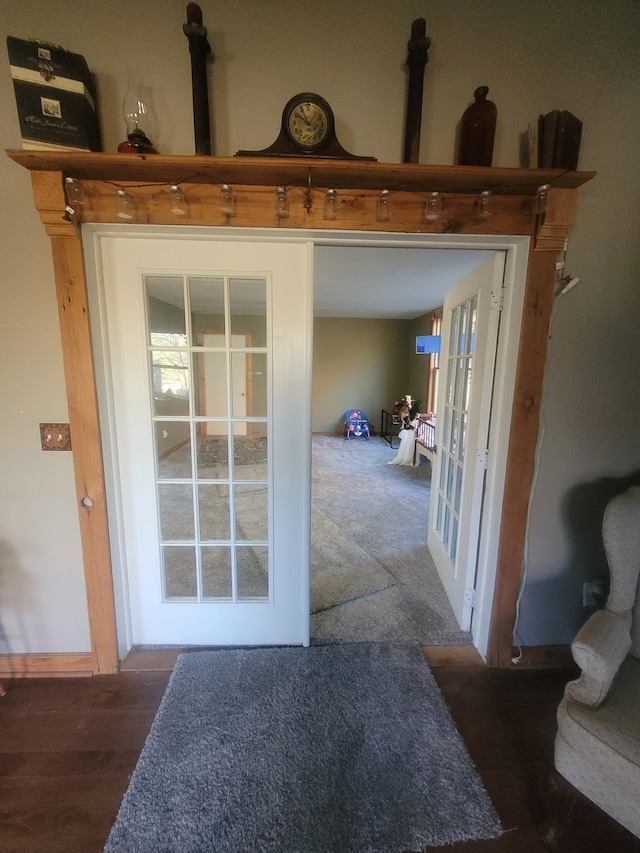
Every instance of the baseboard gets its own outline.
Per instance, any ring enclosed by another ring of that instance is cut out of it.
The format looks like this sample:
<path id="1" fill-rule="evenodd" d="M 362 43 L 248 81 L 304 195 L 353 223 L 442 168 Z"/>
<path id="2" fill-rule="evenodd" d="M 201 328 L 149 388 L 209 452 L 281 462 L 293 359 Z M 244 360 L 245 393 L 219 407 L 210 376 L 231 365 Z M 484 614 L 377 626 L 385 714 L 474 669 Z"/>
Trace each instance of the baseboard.
<path id="1" fill-rule="evenodd" d="M 563 669 L 575 666 L 571 653 L 570 645 L 559 645 L 557 646 L 545 646 L 523 647 L 519 650 L 514 648 L 509 668 L 532 669 Z"/>
<path id="2" fill-rule="evenodd" d="M 481 656 L 475 647 L 471 645 L 466 645 L 460 646 L 456 645 L 440 646 L 431 645 L 429 646 L 423 646 L 423 653 L 428 663 L 431 667 L 460 666 L 484 666 L 485 664 Z"/>
<path id="3" fill-rule="evenodd" d="M 520 652 L 514 648 L 512 657 L 516 659 L 521 654 L 517 663 L 509 661 L 505 668 L 514 669 L 567 669 L 575 666 L 571 653 L 570 646 L 547 646 L 523 647 Z M 431 667 L 476 666 L 486 665 L 476 648 L 472 645 L 452 646 L 423 646 L 423 654 Z"/>
<path id="4" fill-rule="evenodd" d="M 136 672 L 147 671 L 172 671 L 174 667 L 179 654 L 189 650 L 188 648 L 170 648 L 162 649 L 132 648 L 128 654 L 125 660 L 121 662 L 120 672 L 132 671 Z"/>
<path id="5" fill-rule="evenodd" d="M 95 671 L 93 654 L 89 653 L 27 653 L 25 654 L 8 654 L 0 655 L 0 678 L 4 679 L 32 677 L 68 677 L 91 676 Z"/>

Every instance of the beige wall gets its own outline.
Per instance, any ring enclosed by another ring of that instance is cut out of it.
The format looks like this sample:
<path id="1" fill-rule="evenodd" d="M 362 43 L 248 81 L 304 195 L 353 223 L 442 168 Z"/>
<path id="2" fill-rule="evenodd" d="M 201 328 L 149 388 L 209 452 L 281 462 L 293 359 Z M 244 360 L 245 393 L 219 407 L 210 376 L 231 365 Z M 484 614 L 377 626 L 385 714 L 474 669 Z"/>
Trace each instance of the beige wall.
<path id="1" fill-rule="evenodd" d="M 347 150 L 398 163 L 402 155 L 406 46 L 412 19 L 425 15 L 432 44 L 426 68 L 421 163 L 451 164 L 456 124 L 478 85 L 487 84 L 499 111 L 494 166 L 518 166 L 520 136 L 531 120 L 553 108 L 569 109 L 585 121 L 580 168 L 597 170 L 597 178 L 581 190 L 577 219 L 569 241 L 568 270 L 582 281 L 557 304 L 545 381 L 544 426 L 530 520 L 519 638 L 526 643 L 566 643 L 586 616 L 581 604 L 581 583 L 598 567 L 581 544 L 594 524 L 580 500 L 581 490 L 612 482 L 640 470 L 640 371 L 638 321 L 640 314 L 640 150 L 640 22 L 637 0 L 488 0 L 484 3 L 410 0 L 261 1 L 203 0 L 201 5 L 215 55 L 210 77 L 215 153 L 225 155 L 269 145 L 277 136 L 282 108 L 291 95 L 304 90 L 319 91 L 335 108 L 338 137 Z M 1 156 L 0 251 L 2 400 L 0 412 L 0 617 L 13 651 L 83 651 L 89 646 L 71 454 L 40 451 L 38 422 L 67 420 L 67 414 L 49 244 L 32 205 L 29 174 Z M 104 150 L 114 151 L 124 132 L 120 108 L 130 64 L 137 64 L 159 115 L 156 143 L 163 153 L 193 154 L 189 58 L 182 26 L 186 17 L 184 0 L 0 0 L 0 149 L 21 146 L 5 46 L 5 35 L 45 38 L 84 55 L 96 77 Z"/>
<path id="2" fill-rule="evenodd" d="M 390 410 L 397 399 L 404 394 L 407 381 L 406 337 L 407 321 L 335 318 L 316 318 L 314 322 L 312 417 L 312 432 L 342 432 L 345 411 L 357 407 L 364 411 L 375 430 L 379 432 L 381 408 Z"/>

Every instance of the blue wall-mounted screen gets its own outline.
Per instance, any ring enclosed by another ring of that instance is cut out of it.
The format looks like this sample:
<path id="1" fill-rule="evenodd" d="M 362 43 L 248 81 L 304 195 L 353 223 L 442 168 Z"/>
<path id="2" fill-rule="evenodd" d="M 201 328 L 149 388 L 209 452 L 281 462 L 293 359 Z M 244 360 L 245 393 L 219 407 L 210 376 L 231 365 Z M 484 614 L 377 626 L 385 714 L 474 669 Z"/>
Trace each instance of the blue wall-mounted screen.
<path id="1" fill-rule="evenodd" d="M 440 353 L 441 335 L 432 335 L 430 336 L 416 336 L 416 354 L 423 354 Z"/>

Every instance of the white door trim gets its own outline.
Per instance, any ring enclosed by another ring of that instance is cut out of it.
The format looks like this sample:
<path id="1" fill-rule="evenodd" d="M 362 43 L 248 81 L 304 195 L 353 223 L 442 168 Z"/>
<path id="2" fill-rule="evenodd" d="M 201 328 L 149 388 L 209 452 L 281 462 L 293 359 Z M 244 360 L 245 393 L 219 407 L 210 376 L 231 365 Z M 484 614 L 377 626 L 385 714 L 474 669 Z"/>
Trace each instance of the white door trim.
<path id="1" fill-rule="evenodd" d="M 505 293 L 498 347 L 483 522 L 479 550 L 479 563 L 476 605 L 472 630 L 473 643 L 484 658 L 487 654 L 496 574 L 497 557 L 515 376 L 530 243 L 530 237 L 507 235 L 458 235 L 369 233 L 342 231 L 333 232 L 295 229 L 215 228 L 196 226 L 103 225 L 84 224 L 82 228 L 94 341 L 99 342 L 104 331 L 97 320 L 99 303 L 95 272 L 100 253 L 100 236 L 142 236 L 162 239 L 173 234 L 191 238 L 236 241 L 304 242 L 309 246 L 309 276 L 313 275 L 312 257 L 314 245 L 369 246 L 469 249 L 505 251 Z M 131 632 L 123 608 L 123 596 L 127 591 L 123 586 L 120 555 L 115 551 L 112 555 L 119 649 L 122 656 Z M 108 365 L 99 364 L 99 346 L 95 346 L 97 391 L 102 413 L 108 411 L 105 378 L 108 374 Z M 308 364 L 309 379 L 301 428 L 311 435 L 311 340 L 309 340 Z M 104 444 L 105 471 L 113 470 L 117 449 Z M 110 526 L 118 521 L 113 508 L 113 484 L 106 482 Z M 313 323 L 313 304 L 310 304 L 308 322 Z M 108 432 L 110 424 L 101 420 L 102 429 Z M 310 452 L 304 463 L 311 470 Z M 310 536 L 310 515 L 308 521 Z"/>

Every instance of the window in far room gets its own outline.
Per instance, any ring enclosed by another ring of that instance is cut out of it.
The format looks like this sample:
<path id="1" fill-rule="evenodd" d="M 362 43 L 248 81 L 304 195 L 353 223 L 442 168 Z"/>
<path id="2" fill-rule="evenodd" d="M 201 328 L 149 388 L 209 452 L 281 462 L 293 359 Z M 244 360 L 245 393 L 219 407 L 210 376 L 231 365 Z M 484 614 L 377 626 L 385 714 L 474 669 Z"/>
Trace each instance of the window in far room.
<path id="1" fill-rule="evenodd" d="M 428 393 L 428 411 L 435 412 L 438 389 L 440 353 L 439 350 L 430 355 Z M 432 327 L 432 335 L 440 338 L 441 333 L 443 313 L 442 309 L 433 312 Z"/>
<path id="2" fill-rule="evenodd" d="M 431 313 L 431 336 L 416 336 L 416 353 L 429 354 L 429 360 L 427 384 L 427 395 L 423 409 L 424 412 L 435 412 L 438 388 L 441 332 L 443 311 L 441 307 Z"/>

